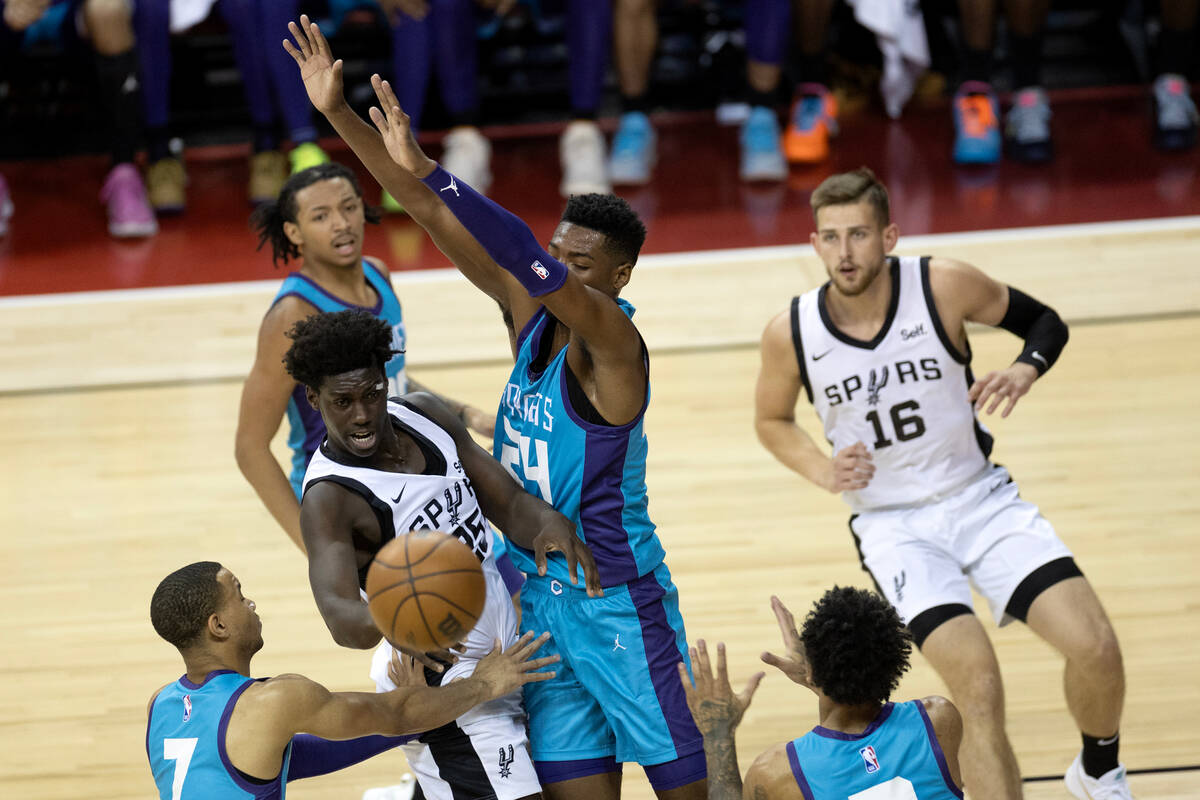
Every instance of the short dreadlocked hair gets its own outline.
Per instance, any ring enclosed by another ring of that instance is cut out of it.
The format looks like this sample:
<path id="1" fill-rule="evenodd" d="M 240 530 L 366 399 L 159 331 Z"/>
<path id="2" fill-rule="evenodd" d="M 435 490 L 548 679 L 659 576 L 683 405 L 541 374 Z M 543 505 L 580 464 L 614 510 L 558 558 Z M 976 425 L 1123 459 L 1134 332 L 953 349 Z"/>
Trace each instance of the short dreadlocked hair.
<path id="1" fill-rule="evenodd" d="M 618 256 L 634 265 L 647 235 L 646 227 L 626 201 L 612 194 L 583 194 L 570 196 L 560 221 L 566 222 L 599 232 L 607 238 L 609 245 Z"/>
<path id="2" fill-rule="evenodd" d="M 216 612 L 221 604 L 223 589 L 216 577 L 223 565 L 210 561 L 191 563 L 171 573 L 160 582 L 152 597 L 150 610 L 151 622 L 156 632 L 164 639 L 181 650 L 194 645 L 201 636 L 211 615 Z"/>
<path id="3" fill-rule="evenodd" d="M 266 242 L 271 242 L 273 264 L 286 263 L 292 258 L 300 257 L 300 250 L 287 236 L 284 230 L 284 222 L 296 223 L 299 209 L 296 198 L 297 193 L 303 189 L 318 182 L 340 178 L 347 180 L 358 197 L 363 198 L 361 186 L 353 171 L 339 163 L 327 162 L 303 170 L 291 176 L 284 185 L 275 201 L 264 202 L 256 207 L 250 218 L 250 225 L 257 233 L 259 237 L 257 249 L 261 249 Z M 378 223 L 382 217 L 380 209 L 364 203 L 364 219 L 370 223 Z"/>
<path id="4" fill-rule="evenodd" d="M 849 705 L 886 702 L 909 667 L 912 637 L 891 605 L 880 595 L 866 590 L 835 586 L 816 602 L 805 620 L 800 636 L 810 665 L 813 683 L 834 702 Z"/>
<path id="5" fill-rule="evenodd" d="M 318 391 L 325 378 L 356 370 L 373 367 L 384 373 L 386 364 L 398 351 L 394 350 L 392 329 L 387 322 L 363 311 L 347 310 L 336 312 L 315 314 L 297 322 L 286 334 L 293 342 L 284 358 L 285 369 L 296 381 Z"/>

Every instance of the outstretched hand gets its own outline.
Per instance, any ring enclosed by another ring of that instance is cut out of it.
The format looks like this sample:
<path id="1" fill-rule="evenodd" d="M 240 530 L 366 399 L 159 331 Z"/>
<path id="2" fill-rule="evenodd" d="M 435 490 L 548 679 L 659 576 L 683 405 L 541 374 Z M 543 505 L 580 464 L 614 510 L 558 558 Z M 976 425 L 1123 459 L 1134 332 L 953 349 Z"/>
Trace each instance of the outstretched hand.
<path id="1" fill-rule="evenodd" d="M 728 677 L 724 643 L 717 643 L 717 670 L 714 678 L 710 665 L 706 642 L 701 638 L 690 651 L 695 681 L 689 678 L 686 667 L 681 661 L 678 665 L 678 671 L 685 693 L 687 703 L 698 729 L 706 737 L 717 735 L 731 736 L 742 718 L 764 674 L 760 671 L 750 678 L 741 694 L 734 694 Z"/>
<path id="2" fill-rule="evenodd" d="M 598 569 L 589 546 L 576 535 L 573 524 L 556 514 L 554 520 L 545 526 L 533 540 L 532 546 L 539 576 L 545 576 L 548 570 L 547 559 L 548 552 L 557 551 L 564 555 L 572 585 L 578 585 L 577 567 L 583 568 L 585 586 L 588 596 L 593 597 L 603 596 Z"/>
<path id="3" fill-rule="evenodd" d="M 760 655 L 763 662 L 776 667 L 795 683 L 812 688 L 810 668 L 804 653 L 804 648 L 791 613 L 777 596 L 772 596 L 771 605 L 779 625 L 786 653 L 782 656 L 767 652 Z"/>
<path id="4" fill-rule="evenodd" d="M 411 128 L 411 119 L 402 109 L 389 83 L 376 74 L 370 79 L 380 105 L 369 109 L 370 118 L 380 133 L 389 154 L 396 163 L 419 179 L 424 178 L 435 170 L 437 163 L 426 156 L 417 143 Z"/>
<path id="5" fill-rule="evenodd" d="M 340 59 L 334 60 L 328 43 L 317 24 L 310 22 L 308 15 L 301 15 L 299 24 L 290 21 L 288 27 L 296 43 L 284 38 L 283 47 L 297 63 L 308 97 L 317 110 L 326 114 L 345 105 L 342 73 L 343 63 Z"/>
<path id="6" fill-rule="evenodd" d="M 506 650 L 502 648 L 500 640 L 495 641 L 493 649 L 479 661 L 472 675 L 487 685 L 491 700 L 511 693 L 527 683 L 548 680 L 557 676 L 555 671 L 539 671 L 544 667 L 559 661 L 561 656 L 553 655 L 536 659 L 529 658 L 551 638 L 548 632 L 536 637 L 531 630 L 523 635 Z"/>

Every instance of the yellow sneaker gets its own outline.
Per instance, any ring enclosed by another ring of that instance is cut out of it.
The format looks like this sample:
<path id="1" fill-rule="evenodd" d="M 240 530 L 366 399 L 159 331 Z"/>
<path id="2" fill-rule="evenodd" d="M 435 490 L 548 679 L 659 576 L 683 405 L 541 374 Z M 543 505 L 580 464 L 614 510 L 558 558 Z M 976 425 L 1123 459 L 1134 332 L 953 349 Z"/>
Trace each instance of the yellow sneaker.
<path id="1" fill-rule="evenodd" d="M 251 203 L 256 204 L 275 201 L 288 177 L 288 158 L 281 151 L 271 150 L 252 154 L 250 161 L 250 174 L 248 194 Z"/>
<path id="2" fill-rule="evenodd" d="M 384 190 L 381 192 L 380 204 L 385 213 L 398 214 L 406 213 L 404 208 L 388 191 Z"/>
<path id="3" fill-rule="evenodd" d="M 154 162 L 149 167 L 146 174 L 147 190 L 150 202 L 155 211 L 159 214 L 183 212 L 185 205 L 186 174 L 182 160 L 172 157 L 167 157 Z"/>
<path id="4" fill-rule="evenodd" d="M 295 174 L 305 169 L 329 162 L 329 157 L 315 142 L 306 142 L 298 145 L 290 151 L 289 156 L 291 167 L 291 174 Z"/>

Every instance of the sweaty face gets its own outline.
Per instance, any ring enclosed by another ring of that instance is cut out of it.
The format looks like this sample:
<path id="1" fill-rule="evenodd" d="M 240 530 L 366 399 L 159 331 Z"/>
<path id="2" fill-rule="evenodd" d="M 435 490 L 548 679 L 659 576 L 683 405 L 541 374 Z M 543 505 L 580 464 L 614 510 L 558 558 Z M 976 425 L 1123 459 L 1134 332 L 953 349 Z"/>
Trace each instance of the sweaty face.
<path id="1" fill-rule="evenodd" d="M 817 231 L 811 237 L 812 245 L 823 262 L 836 289 L 843 295 L 854 296 L 864 292 L 883 268 L 886 254 L 894 247 L 897 235 L 896 226 L 882 224 L 872 206 L 864 201 L 858 203 L 826 206 L 817 213 Z"/>
<path id="2" fill-rule="evenodd" d="M 355 370 L 326 378 L 317 394 L 308 389 L 309 398 L 320 413 L 326 426 L 329 444 L 338 452 L 357 458 L 366 458 L 374 454 L 382 439 L 382 430 L 390 424 L 386 408 L 387 382 L 382 370 L 373 367 Z"/>
<path id="3" fill-rule="evenodd" d="M 549 254 L 563 263 L 587 285 L 614 298 L 628 282 L 631 267 L 611 251 L 606 236 L 600 232 L 564 221 L 559 224 L 547 248 Z"/>
<path id="4" fill-rule="evenodd" d="M 297 210 L 295 223 L 301 240 L 299 244 L 304 260 L 336 266 L 351 266 L 361 261 L 365 221 L 363 202 L 347 179 L 339 177 L 316 182 L 298 191 L 295 196 Z"/>
<path id="5" fill-rule="evenodd" d="M 256 612 L 256 604 L 243 594 L 240 582 L 228 569 L 222 567 L 216 578 L 223 588 L 223 600 L 219 613 L 221 620 L 230 631 L 234 639 L 245 647 L 249 653 L 253 654 L 262 648 L 263 644 L 261 620 Z"/>

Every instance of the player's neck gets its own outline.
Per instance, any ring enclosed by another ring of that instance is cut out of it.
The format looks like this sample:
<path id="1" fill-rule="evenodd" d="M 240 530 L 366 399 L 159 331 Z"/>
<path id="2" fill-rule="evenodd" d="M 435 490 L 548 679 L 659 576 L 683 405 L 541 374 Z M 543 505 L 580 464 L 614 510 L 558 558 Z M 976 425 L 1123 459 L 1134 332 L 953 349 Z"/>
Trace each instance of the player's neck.
<path id="1" fill-rule="evenodd" d="M 305 259 L 299 272 L 333 295 L 352 304 L 366 307 L 373 306 L 377 297 L 366 282 L 361 257 L 353 265 L 347 266 L 328 264 L 315 260 Z"/>
<path id="2" fill-rule="evenodd" d="M 225 670 L 230 670 L 249 677 L 250 662 L 251 656 L 234 657 L 211 652 L 188 653 L 184 658 L 188 680 L 196 684 L 202 684 L 210 673 Z"/>
<path id="3" fill-rule="evenodd" d="M 847 295 L 840 291 L 835 283 L 831 285 L 825 296 L 825 303 L 831 319 L 841 329 L 881 327 L 890 309 L 893 294 L 891 271 L 885 262 L 864 290 L 854 295 Z M 851 329 L 847 333 L 855 333 Z"/>
<path id="4" fill-rule="evenodd" d="M 867 703 L 855 705 L 849 705 L 836 703 L 827 697 L 821 696 L 819 703 L 819 718 L 821 726 L 830 730 L 851 734 L 862 734 L 878 716 L 882 706 L 876 703 Z"/>

